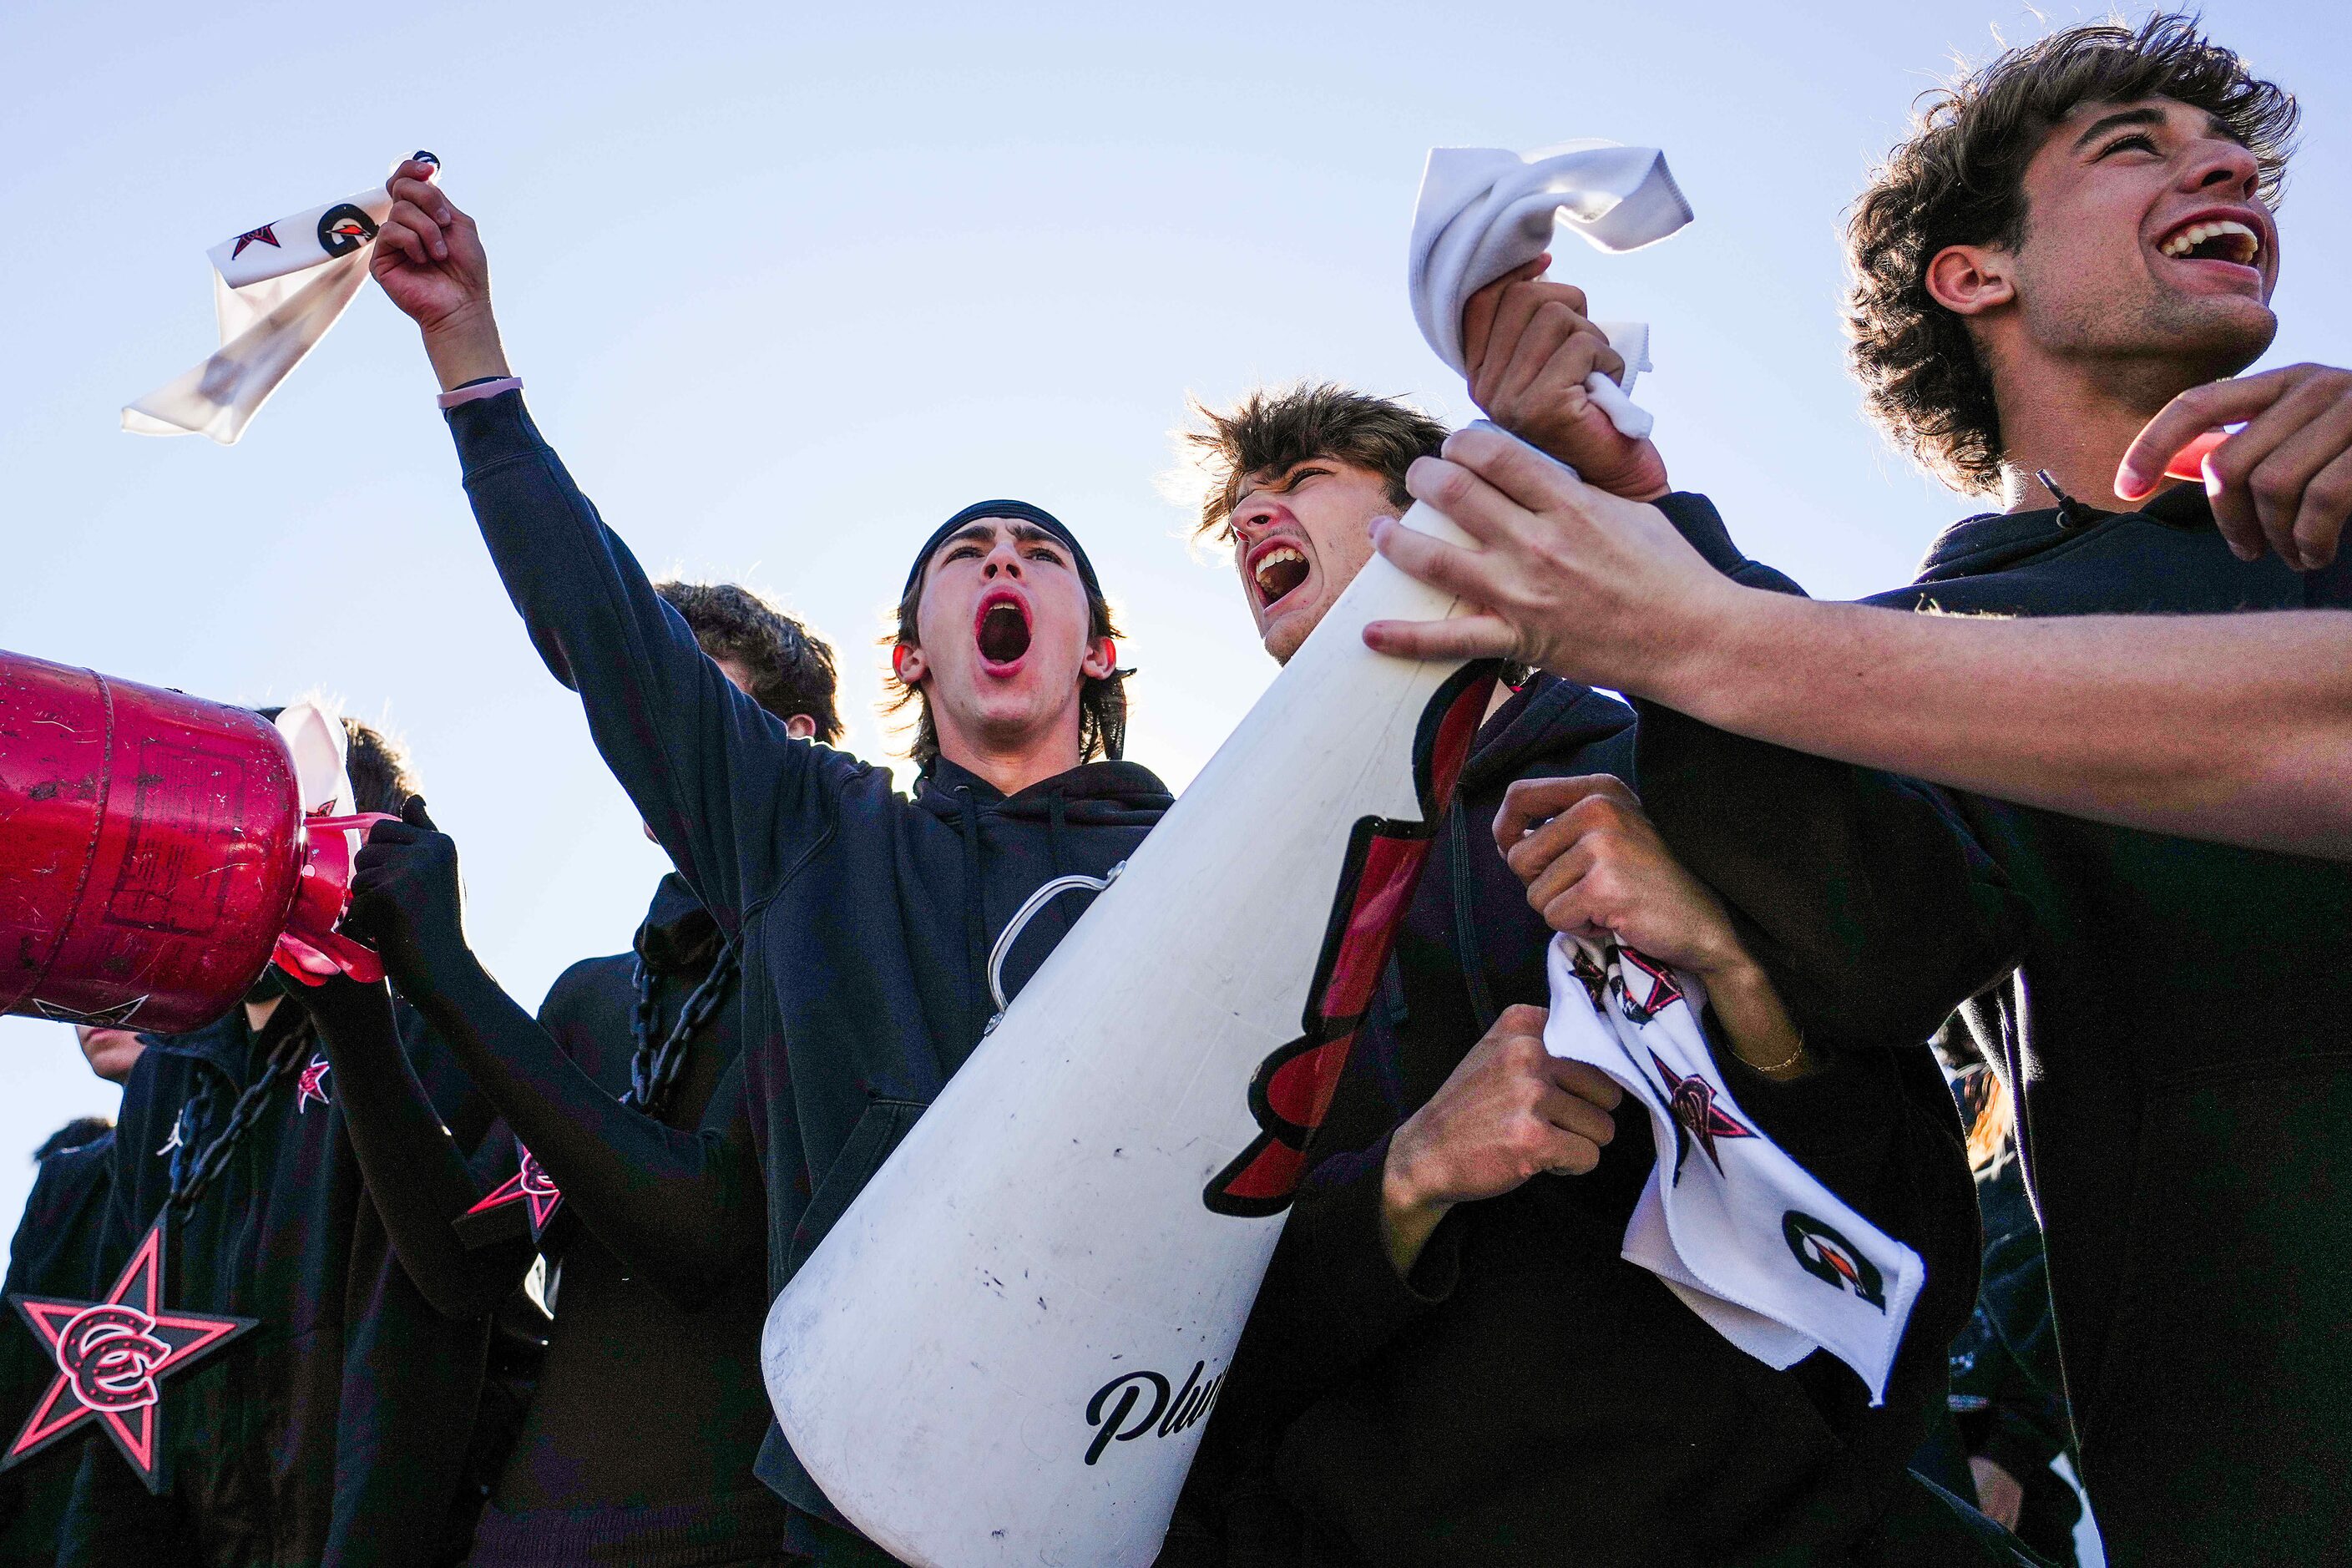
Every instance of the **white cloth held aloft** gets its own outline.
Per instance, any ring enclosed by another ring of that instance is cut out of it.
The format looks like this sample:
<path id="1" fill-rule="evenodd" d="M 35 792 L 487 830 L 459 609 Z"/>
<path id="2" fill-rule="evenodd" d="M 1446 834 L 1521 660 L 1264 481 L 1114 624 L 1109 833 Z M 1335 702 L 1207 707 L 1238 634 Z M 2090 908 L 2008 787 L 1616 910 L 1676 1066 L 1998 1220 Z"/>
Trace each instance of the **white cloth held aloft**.
<path id="1" fill-rule="evenodd" d="M 1878 1405 L 1926 1270 L 1922 1258 L 1846 1205 L 1762 1132 L 1722 1082 L 1698 1018 L 1706 994 L 1695 979 L 1622 948 L 1601 949 L 1557 935 L 1548 956 L 1551 1006 L 1543 1038 L 1551 1056 L 1590 1063 L 1608 1075 L 1649 1110 L 1658 1156 L 1625 1234 L 1623 1258 L 1657 1274 L 1682 1300 L 1734 1344 L 1774 1368 L 1786 1368 L 1821 1347 L 1853 1367 Z"/>
<path id="2" fill-rule="evenodd" d="M 380 186 L 247 231 L 211 248 L 220 348 L 204 363 L 122 409 L 122 427 L 131 433 L 162 436 L 200 433 L 223 445 L 234 444 L 267 398 L 333 325 L 367 279 L 371 247 L 392 203 Z"/>
<path id="3" fill-rule="evenodd" d="M 1619 253 L 1666 238 L 1694 217 L 1659 151 L 1594 141 L 1526 156 L 1498 149 L 1439 148 L 1430 151 L 1419 195 L 1411 243 L 1408 286 L 1417 322 L 1433 352 L 1455 372 L 1468 376 L 1460 323 L 1471 294 L 1546 251 L 1556 226 L 1579 234 L 1598 248 Z M 1621 432 L 1636 440 L 1649 435 L 1653 418 L 1628 397 L 1637 372 L 1648 369 L 1646 324 L 1595 321 L 1626 364 L 1622 386 L 1596 371 L 1586 388 Z"/>

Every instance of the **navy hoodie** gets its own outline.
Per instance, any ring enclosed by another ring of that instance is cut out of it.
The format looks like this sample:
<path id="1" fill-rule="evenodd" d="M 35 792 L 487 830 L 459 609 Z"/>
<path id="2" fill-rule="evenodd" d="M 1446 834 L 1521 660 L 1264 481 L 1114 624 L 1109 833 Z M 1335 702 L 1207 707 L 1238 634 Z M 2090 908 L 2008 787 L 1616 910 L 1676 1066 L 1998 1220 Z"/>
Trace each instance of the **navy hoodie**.
<path id="1" fill-rule="evenodd" d="M 184 1563 L 228 1568 L 432 1564 L 464 1539 L 460 1480 L 487 1340 L 486 1320 L 454 1323 L 433 1310 L 400 1267 L 362 1184 L 327 1072 L 306 1095 L 295 1077 L 282 1080 L 213 1185 L 173 1222 L 164 1298 L 174 1308 L 257 1318 L 260 1326 L 162 1385 L 164 1493 L 153 1497 L 103 1436 L 86 1441 L 59 1560 L 81 1568 Z M 108 1283 L 166 1204 L 173 1163 L 207 1147 L 279 1042 L 310 1026 L 299 1006 L 283 1000 L 257 1035 L 239 1006 L 207 1030 L 148 1037 L 123 1090 L 100 1278 Z M 489 1117 L 436 1040 L 403 1007 L 402 1036 L 423 1081 L 462 1145 L 479 1140 Z M 310 1062 L 325 1060 L 312 1037 L 300 1046 Z"/>
<path id="2" fill-rule="evenodd" d="M 754 1138 L 766 1181 L 770 1290 L 781 1289 L 976 1045 L 992 1011 L 984 975 L 989 947 L 1019 904 L 1042 882 L 1066 872 L 1099 875 L 1131 853 L 1172 799 L 1149 770 L 1123 761 L 1087 763 L 1009 796 L 943 758 L 924 773 L 911 799 L 898 792 L 888 771 L 786 732 L 782 723 L 730 684 L 576 487 L 514 391 L 447 411 L 477 519 L 502 580 L 551 672 L 580 694 L 595 745 L 690 887 L 742 951 L 742 1059 Z M 1065 897 L 1034 920 L 1004 966 L 1007 994 L 1016 992 L 1082 911 L 1087 900 Z M 818 1518 L 838 1518 L 772 1427 L 760 1474 L 791 1503 Z"/>
<path id="3" fill-rule="evenodd" d="M 0 1294 L 90 1300 L 112 1282 L 97 1279 L 110 1186 L 114 1134 L 110 1130 L 39 1158 L 37 1179 L 12 1243 L 6 1279 Z M 0 1568 L 31 1568 L 54 1563 L 59 1525 L 73 1486 L 82 1437 L 65 1441 L 0 1476 Z M 10 1321 L 0 1326 L 0 1441 L 13 1439 L 58 1375 L 56 1360 L 13 1310 L 0 1309 Z"/>
<path id="4" fill-rule="evenodd" d="M 1635 733 L 1624 706 L 1580 686 L 1538 675 L 1486 723 L 1407 915 L 1374 1017 L 1346 1068 L 1221 1408 L 1220 1444 L 1248 1445 L 1244 1423 L 1279 1427 L 1269 1462 L 1283 1496 L 1307 1516 L 1312 1564 L 1471 1565 L 1812 1561 L 1871 1543 L 1874 1562 L 1909 1560 L 1874 1534 L 1905 1487 L 1904 1467 L 1943 1387 L 1945 1347 L 1975 1295 L 1976 1219 L 1956 1112 L 1923 1039 L 1896 1037 L 1841 1053 L 1805 1082 L 1775 1085 L 1719 1051 L 1718 1066 L 1769 1135 L 1857 1207 L 1923 1254 L 1929 1269 L 1883 1405 L 1873 1409 L 1861 1381 L 1824 1352 L 1789 1371 L 1774 1371 L 1729 1343 L 1622 1252 L 1625 1229 L 1654 1158 L 1646 1113 L 1629 1098 L 1596 1170 L 1578 1177 L 1539 1176 L 1510 1194 L 1452 1211 L 1407 1279 L 1396 1275 L 1380 1233 L 1380 1192 L 1390 1132 L 1430 1098 L 1505 1006 L 1548 1002 L 1548 930 L 1495 844 L 1490 825 L 1514 779 L 1607 772 L 1633 781 Z M 1921 1498 L 1904 1521 L 1964 1562 L 2002 1560 L 1958 1539 Z"/>
<path id="5" fill-rule="evenodd" d="M 2059 1345 L 2088 1486 L 2114 1563 L 2329 1561 L 2352 1535 L 2352 1440 L 2340 1394 L 2352 1384 L 2352 865 L 2141 832 L 1915 783 L 1745 741 L 1644 704 L 1639 757 L 1647 802 L 1676 852 L 1760 923 L 1756 940 L 1830 1035 L 1931 1028 L 1954 1005 L 2017 1090 L 2021 1150 L 2043 1225 Z M 1994 615 L 2194 614 L 2352 606 L 2352 557 L 2305 576 L 2270 556 L 2246 563 L 2229 552 L 2200 488 L 2184 484 L 2130 513 L 2046 510 L 1967 519 L 1937 540 L 1916 584 L 1871 601 L 1893 607 Z M 1669 513 L 1719 570 L 1744 563 L 1711 508 L 1692 499 Z"/>

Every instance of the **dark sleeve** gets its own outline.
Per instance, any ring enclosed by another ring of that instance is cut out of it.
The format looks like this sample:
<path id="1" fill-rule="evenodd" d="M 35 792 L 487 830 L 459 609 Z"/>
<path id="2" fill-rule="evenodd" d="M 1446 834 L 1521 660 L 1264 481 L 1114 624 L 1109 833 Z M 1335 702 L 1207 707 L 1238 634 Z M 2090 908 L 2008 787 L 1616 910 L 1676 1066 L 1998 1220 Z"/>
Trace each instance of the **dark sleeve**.
<path id="1" fill-rule="evenodd" d="M 2024 940 L 2026 907 L 1938 788 L 1734 735 L 1651 701 L 1638 700 L 1637 768 L 1643 807 L 1678 858 L 1724 897 L 1751 952 L 1764 965 L 1808 1039 L 1830 1047 L 1881 1047 L 1923 1042 L 1956 1007 L 2014 966 Z M 1677 494 L 1659 505 L 1717 570 L 1755 587 L 1801 593 L 1790 580 L 1738 554 L 1714 510 L 1703 498 Z"/>
<path id="2" fill-rule="evenodd" d="M 696 1306 L 756 1260 L 764 1243 L 764 1212 L 739 1061 L 720 1079 L 697 1131 L 676 1130 L 611 1096 L 478 965 L 470 965 L 434 992 L 408 997 L 446 1041 L 575 1214 L 623 1264 L 682 1308 Z"/>
<path id="3" fill-rule="evenodd" d="M 502 580 L 550 671 L 580 695 L 598 750 L 680 872 L 725 930 L 737 930 L 750 888 L 768 886 L 820 847 L 832 826 L 839 791 L 866 767 L 843 752 L 787 736 L 782 722 L 736 689 L 701 651 L 687 625 L 658 595 L 629 549 L 604 523 L 533 425 L 517 391 L 447 410 L 478 522 Z"/>
<path id="4" fill-rule="evenodd" d="M 336 983 L 297 996 L 316 1019 L 333 1071 L 337 1101 L 372 1200 L 402 1268 L 434 1310 L 451 1318 L 476 1318 L 489 1312 L 520 1281 L 532 1255 L 525 1245 L 468 1249 L 451 1226 L 482 1194 L 462 1148 L 429 1097 L 400 1038 L 389 994 L 381 983 L 369 986 Z"/>
<path id="5" fill-rule="evenodd" d="M 1313 1167 L 1302 1183 L 1236 1359 L 1237 1383 L 1249 1385 L 1251 1404 L 1294 1405 L 1369 1361 L 1407 1327 L 1451 1296 L 1459 1274 L 1459 1229 L 1454 1215 L 1441 1221 L 1408 1277 L 1399 1275 L 1391 1261 L 1381 1226 L 1381 1186 L 1389 1141 L 1385 1136 L 1370 1149 L 1330 1156 Z"/>

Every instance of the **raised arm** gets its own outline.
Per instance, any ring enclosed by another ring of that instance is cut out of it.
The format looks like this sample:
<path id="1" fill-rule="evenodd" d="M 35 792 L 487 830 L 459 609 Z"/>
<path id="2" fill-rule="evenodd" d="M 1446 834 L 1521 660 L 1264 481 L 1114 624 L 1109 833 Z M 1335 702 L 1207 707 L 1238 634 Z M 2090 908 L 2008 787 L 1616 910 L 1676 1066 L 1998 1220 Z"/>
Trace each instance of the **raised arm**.
<path id="1" fill-rule="evenodd" d="M 659 598 L 634 554 L 603 522 L 536 428 L 514 386 L 446 409 L 478 521 L 503 582 L 551 672 L 580 694 L 597 748 L 674 862 L 724 930 L 735 930 L 746 894 L 779 856 L 788 859 L 827 829 L 836 792 L 864 766 L 846 755 L 788 737 L 783 725 L 736 689 L 701 651 L 687 624 Z M 447 201 L 425 163 L 406 163 L 387 183 L 395 202 L 373 248 L 373 273 L 397 306 L 417 321 L 444 392 L 489 385 L 509 374 L 491 306 L 486 257 L 475 222 Z"/>
<path id="2" fill-rule="evenodd" d="M 2189 617 L 2093 616 L 2011 621 L 1952 618 L 1798 599 L 1741 587 L 1711 569 L 1656 510 L 1599 492 L 1508 436 L 1469 429 L 1414 468 L 1410 487 L 1472 533 L 1481 549 L 1458 549 L 1388 522 L 1375 525 L 1378 547 L 1405 571 L 1488 606 L 1488 613 L 1442 624 L 1374 623 L 1364 635 L 1373 647 L 1413 657 L 1510 657 L 1666 705 L 1722 729 L 1783 746 L 2094 819 L 2278 850 L 2352 859 L 2352 616 L 2334 610 Z"/>
<path id="3" fill-rule="evenodd" d="M 433 1025 L 582 1220 L 619 1259 L 681 1306 L 694 1306 L 753 1262 L 764 1237 L 762 1200 L 738 1064 L 722 1079 L 697 1131 L 675 1130 L 606 1093 L 485 970 L 465 942 L 455 843 L 434 829 L 420 802 L 411 801 L 403 823 L 378 825 L 356 861 L 350 926 L 375 944 L 401 993 Z"/>

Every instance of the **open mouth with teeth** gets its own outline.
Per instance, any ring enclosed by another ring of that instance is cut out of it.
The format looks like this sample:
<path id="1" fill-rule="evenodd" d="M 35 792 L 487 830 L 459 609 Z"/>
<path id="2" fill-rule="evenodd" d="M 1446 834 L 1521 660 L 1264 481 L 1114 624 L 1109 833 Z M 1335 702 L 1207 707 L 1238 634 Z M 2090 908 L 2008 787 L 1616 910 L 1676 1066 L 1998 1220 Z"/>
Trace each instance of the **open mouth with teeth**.
<path id="1" fill-rule="evenodd" d="M 1018 597 L 1006 593 L 984 597 L 975 617 L 975 640 L 984 663 L 994 672 L 1003 672 L 1018 664 L 1029 649 L 1033 637 L 1027 606 Z"/>
<path id="2" fill-rule="evenodd" d="M 2250 268 L 2254 266 L 2262 252 L 2262 238 L 2254 228 L 2234 219 L 2208 219 L 2189 223 L 2167 237 L 2158 247 L 2160 253 L 2169 258 L 2221 261 Z"/>
<path id="3" fill-rule="evenodd" d="M 1270 608 L 1305 584 L 1309 574 L 1308 562 L 1301 551 L 1286 543 L 1276 543 L 1263 551 L 1251 563 L 1250 574 L 1263 607 Z"/>

